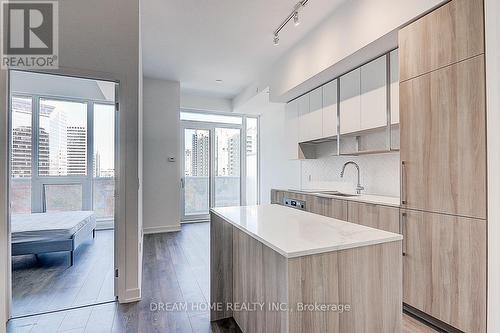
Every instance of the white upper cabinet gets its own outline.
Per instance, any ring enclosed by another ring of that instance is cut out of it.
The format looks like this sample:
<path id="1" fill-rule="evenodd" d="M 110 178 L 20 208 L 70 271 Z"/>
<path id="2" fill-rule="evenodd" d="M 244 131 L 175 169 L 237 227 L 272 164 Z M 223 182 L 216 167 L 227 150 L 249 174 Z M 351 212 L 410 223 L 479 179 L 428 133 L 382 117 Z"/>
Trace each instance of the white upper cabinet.
<path id="1" fill-rule="evenodd" d="M 355 132 L 360 130 L 361 120 L 360 118 L 361 114 L 361 98 L 360 94 L 361 86 L 361 69 L 358 68 L 340 77 L 340 134 Z"/>
<path id="2" fill-rule="evenodd" d="M 338 97 L 337 86 L 338 88 L 337 80 L 333 80 L 323 86 L 323 106 L 322 135 L 324 137 L 331 137 L 337 135 L 337 107 Z"/>
<path id="3" fill-rule="evenodd" d="M 287 157 L 290 159 L 299 159 L 299 146 L 298 131 L 299 121 L 298 104 L 298 100 L 294 100 L 286 104 L 285 113 L 285 127 L 286 147 Z"/>
<path id="4" fill-rule="evenodd" d="M 366 64 L 361 67 L 361 101 L 360 130 L 364 130 L 387 126 L 387 68 L 386 57 L 385 55 Z"/>
<path id="5" fill-rule="evenodd" d="M 399 124 L 399 53 L 398 48 L 390 53 L 390 76 L 391 82 L 390 80 L 391 103 L 391 124 Z"/>
<path id="6" fill-rule="evenodd" d="M 322 137 L 322 88 L 320 87 L 299 98 L 299 142 L 303 142 L 317 139 Z"/>

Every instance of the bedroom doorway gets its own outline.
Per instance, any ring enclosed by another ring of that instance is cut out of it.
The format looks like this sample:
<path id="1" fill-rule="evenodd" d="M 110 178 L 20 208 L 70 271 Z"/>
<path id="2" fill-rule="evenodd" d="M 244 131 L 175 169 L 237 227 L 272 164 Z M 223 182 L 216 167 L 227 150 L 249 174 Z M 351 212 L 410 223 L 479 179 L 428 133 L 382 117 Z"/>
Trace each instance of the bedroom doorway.
<path id="1" fill-rule="evenodd" d="M 12 277 L 12 296 L 11 317 L 15 318 L 115 301 L 115 178 L 117 124 L 116 93 L 118 83 L 65 76 L 17 71 L 10 71 L 9 141 L 10 145 L 10 220 Z"/>

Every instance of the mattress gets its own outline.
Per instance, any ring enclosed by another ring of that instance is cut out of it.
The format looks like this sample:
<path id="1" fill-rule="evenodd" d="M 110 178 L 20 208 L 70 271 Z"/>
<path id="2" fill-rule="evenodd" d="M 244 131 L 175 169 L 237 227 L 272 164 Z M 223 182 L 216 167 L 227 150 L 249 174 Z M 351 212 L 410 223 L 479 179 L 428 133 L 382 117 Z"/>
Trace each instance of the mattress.
<path id="1" fill-rule="evenodd" d="M 11 222 L 11 231 L 12 243 L 16 243 L 42 241 L 49 241 L 71 239 L 74 234 L 87 224 L 92 224 L 95 229 L 96 221 L 95 216 L 93 211 L 70 211 L 66 212 L 43 213 L 21 214 L 12 215 Z"/>

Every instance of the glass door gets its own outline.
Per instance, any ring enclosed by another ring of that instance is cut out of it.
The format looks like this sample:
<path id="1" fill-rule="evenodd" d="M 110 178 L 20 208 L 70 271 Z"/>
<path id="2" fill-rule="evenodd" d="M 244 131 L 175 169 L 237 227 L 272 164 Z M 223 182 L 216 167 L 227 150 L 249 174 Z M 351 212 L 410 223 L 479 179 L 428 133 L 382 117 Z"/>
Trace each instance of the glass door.
<path id="1" fill-rule="evenodd" d="M 214 207 L 237 206 L 241 205 L 241 177 L 241 128 L 223 128 L 215 128 L 214 133 L 215 137 L 214 162 L 213 199 Z"/>
<path id="2" fill-rule="evenodd" d="M 210 165 L 210 155 L 211 137 L 209 129 L 183 128 L 183 167 L 182 190 L 182 197 L 183 209 L 182 214 L 183 220 L 195 220 L 208 218 L 210 203 L 210 183 L 209 179 L 211 166 Z"/>
<path id="3" fill-rule="evenodd" d="M 182 137 L 181 150 L 182 154 L 181 163 L 181 206 L 183 222 L 208 220 L 210 207 L 220 207 L 258 204 L 259 200 L 258 193 L 259 189 L 258 172 L 259 163 L 258 156 L 258 118 L 249 116 L 205 113 L 181 111 Z"/>

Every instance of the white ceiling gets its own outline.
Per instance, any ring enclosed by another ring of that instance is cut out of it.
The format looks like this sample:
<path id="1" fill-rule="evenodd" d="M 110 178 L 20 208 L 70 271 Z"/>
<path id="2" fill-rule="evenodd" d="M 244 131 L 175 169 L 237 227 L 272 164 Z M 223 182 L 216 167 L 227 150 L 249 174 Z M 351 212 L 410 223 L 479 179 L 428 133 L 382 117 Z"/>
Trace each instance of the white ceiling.
<path id="1" fill-rule="evenodd" d="M 141 2 L 143 61 L 144 75 L 148 77 L 181 81 L 182 90 L 202 95 L 215 97 L 232 98 L 256 79 L 261 73 L 267 69 L 295 43 L 301 39 L 339 5 L 346 0 L 309 0 L 308 4 L 301 10 L 301 24 L 296 28 L 291 21 L 280 33 L 280 45 L 276 47 L 273 43 L 273 32 L 281 22 L 291 11 L 298 0 L 149 0 Z M 223 83 L 217 83 L 216 79 L 222 79 Z"/>

